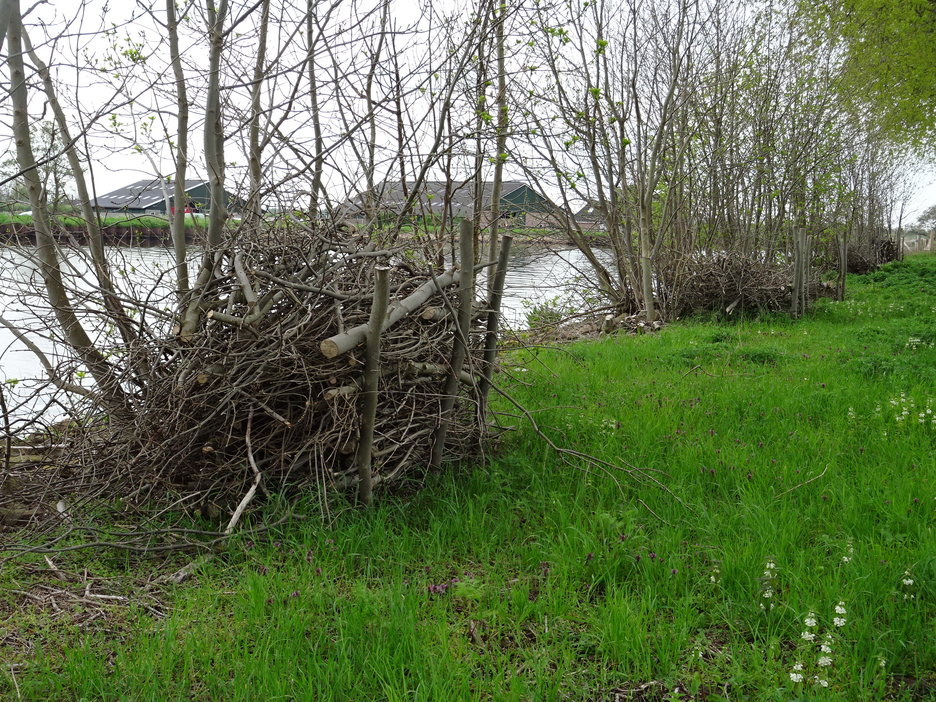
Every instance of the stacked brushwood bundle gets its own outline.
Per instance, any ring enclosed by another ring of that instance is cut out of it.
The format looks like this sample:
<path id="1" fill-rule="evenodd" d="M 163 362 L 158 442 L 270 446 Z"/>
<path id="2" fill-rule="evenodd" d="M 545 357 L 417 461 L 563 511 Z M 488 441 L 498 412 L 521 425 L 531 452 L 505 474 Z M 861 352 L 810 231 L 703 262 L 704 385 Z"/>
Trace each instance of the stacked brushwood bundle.
<path id="1" fill-rule="evenodd" d="M 206 252 L 212 272 L 181 308 L 198 318 L 195 334 L 183 335 L 178 327 L 126 351 L 127 375 L 136 384 L 130 421 L 102 420 L 58 460 L 62 479 L 80 474 L 81 496 L 118 496 L 133 504 L 190 504 L 220 515 L 243 509 L 258 492 L 279 493 L 308 487 L 356 489 L 361 501 L 370 502 L 372 487 L 478 451 L 487 428 L 485 400 L 490 384 L 496 346 L 498 301 L 509 242 L 505 240 L 491 298 L 479 304 L 476 300 L 470 222 L 463 229 L 461 264 L 437 273 L 407 261 L 398 250 L 381 250 L 340 230 L 243 236 L 219 249 Z M 55 478 L 45 473 L 45 499 L 20 493 L 16 501 L 30 504 L 60 497 Z"/>
<path id="2" fill-rule="evenodd" d="M 795 278 L 792 267 L 766 263 L 760 257 L 733 254 L 713 257 L 692 263 L 692 274 L 670 275 L 665 267 L 661 272 L 666 308 L 671 318 L 684 314 L 707 311 L 732 315 L 743 310 L 777 312 L 791 308 Z M 798 298 L 805 309 L 804 301 L 831 295 L 834 291 L 816 281 L 809 280 L 808 271 L 801 274 Z M 681 280 L 679 287 L 665 285 L 667 280 Z"/>
<path id="3" fill-rule="evenodd" d="M 847 272 L 862 275 L 875 270 L 884 264 L 898 259 L 900 252 L 896 242 L 888 239 L 881 239 L 877 238 L 862 246 L 852 246 L 847 249 Z"/>

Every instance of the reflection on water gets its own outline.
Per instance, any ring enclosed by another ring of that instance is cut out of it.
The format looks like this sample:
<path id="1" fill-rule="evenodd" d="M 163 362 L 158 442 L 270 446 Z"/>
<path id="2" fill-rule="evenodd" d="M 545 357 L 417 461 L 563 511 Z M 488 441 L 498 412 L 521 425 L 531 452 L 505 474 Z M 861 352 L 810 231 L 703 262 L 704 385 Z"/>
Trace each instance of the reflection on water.
<path id="1" fill-rule="evenodd" d="M 512 328 L 518 329 L 527 328 L 527 314 L 533 306 L 545 304 L 564 309 L 580 309 L 586 306 L 587 301 L 595 299 L 596 291 L 590 265 L 579 249 L 571 248 L 553 250 L 540 248 L 519 249 L 511 259 L 505 280 L 505 288 L 501 311 L 505 322 Z M 606 261 L 610 256 L 602 251 L 597 251 L 599 260 Z"/>
<path id="2" fill-rule="evenodd" d="M 532 306 L 544 304 L 563 309 L 580 308 L 584 300 L 594 298 L 594 287 L 585 282 L 592 278 L 586 258 L 576 249 L 548 250 L 528 247 L 515 249 L 506 277 L 502 311 L 505 324 L 515 329 L 527 327 L 527 314 Z M 0 248 L 0 316 L 30 331 L 28 337 L 57 365 L 68 358 L 61 351 L 62 345 L 47 335 L 57 327 L 41 299 L 42 280 L 31 248 Z M 174 279 L 172 251 L 164 248 L 108 247 L 108 256 L 113 276 L 121 289 L 136 299 L 145 299 L 151 308 L 168 309 L 171 305 L 171 287 Z M 35 356 L 6 327 L 0 326 L 0 380 L 11 404 L 48 380 Z M 76 298 L 92 337 L 101 339 L 107 330 L 91 326 L 101 322 L 91 312 L 99 308 L 101 296 L 92 282 L 86 250 L 63 251 L 63 271 L 69 286 L 82 292 Z M 34 402 L 18 411 L 17 415 L 38 407 Z M 485 279 L 483 275 L 478 279 L 478 291 L 485 290 Z M 53 408 L 52 414 L 61 414 L 61 408 Z"/>

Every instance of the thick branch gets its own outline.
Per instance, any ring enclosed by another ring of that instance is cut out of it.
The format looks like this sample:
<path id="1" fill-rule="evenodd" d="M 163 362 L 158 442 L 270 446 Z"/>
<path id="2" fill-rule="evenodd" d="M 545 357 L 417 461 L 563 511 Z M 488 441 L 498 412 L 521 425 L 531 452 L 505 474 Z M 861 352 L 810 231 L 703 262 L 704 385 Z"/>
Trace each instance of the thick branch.
<path id="1" fill-rule="evenodd" d="M 452 269 L 420 286 L 408 297 L 390 304 L 388 313 L 383 328 L 387 329 L 407 315 L 414 312 L 437 292 L 460 280 L 460 272 Z M 322 354 L 327 358 L 333 358 L 349 351 L 365 341 L 370 324 L 361 324 L 341 334 L 335 335 L 321 342 L 320 347 Z"/>

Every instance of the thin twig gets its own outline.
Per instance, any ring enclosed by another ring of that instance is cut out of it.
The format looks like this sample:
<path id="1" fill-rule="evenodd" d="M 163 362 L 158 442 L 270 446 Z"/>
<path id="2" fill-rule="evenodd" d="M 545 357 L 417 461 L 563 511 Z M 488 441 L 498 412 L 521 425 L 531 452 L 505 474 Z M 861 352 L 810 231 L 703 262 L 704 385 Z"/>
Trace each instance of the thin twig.
<path id="1" fill-rule="evenodd" d="M 829 464 L 826 464 L 821 473 L 791 488 L 783 492 L 776 495 L 774 499 L 778 499 L 783 496 L 823 477 L 829 468 Z"/>
<path id="2" fill-rule="evenodd" d="M 262 477 L 254 458 L 251 445 L 251 434 L 253 415 L 253 409 L 251 409 L 247 422 L 245 441 L 247 451 L 247 455 L 250 466 L 254 474 L 254 479 L 250 488 L 236 508 L 227 526 L 224 531 L 224 535 L 230 535 L 240 518 L 246 508 L 252 500 L 256 492 Z"/>
<path id="3" fill-rule="evenodd" d="M 10 672 L 16 693 L 17 699 L 22 701 L 22 695 L 18 683 L 15 672 L 15 666 L 11 662 L 10 666 Z"/>

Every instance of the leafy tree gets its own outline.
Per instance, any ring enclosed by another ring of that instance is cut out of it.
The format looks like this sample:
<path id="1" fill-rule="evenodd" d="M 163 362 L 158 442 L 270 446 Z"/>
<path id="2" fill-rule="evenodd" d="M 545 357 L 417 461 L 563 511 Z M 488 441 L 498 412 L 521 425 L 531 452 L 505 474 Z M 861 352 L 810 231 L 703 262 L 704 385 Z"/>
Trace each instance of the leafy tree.
<path id="1" fill-rule="evenodd" d="M 52 211 L 59 211 L 67 205 L 69 188 L 73 180 L 72 172 L 64 155 L 62 144 L 54 124 L 50 122 L 43 122 L 30 127 L 30 135 L 36 154 L 38 175 Z M 7 181 L 0 188 L 0 201 L 11 204 L 30 202 L 26 184 L 15 156 L 12 155 L 0 162 L 0 182 Z"/>
<path id="2" fill-rule="evenodd" d="M 864 117 L 876 122 L 893 141 L 910 143 L 930 149 L 936 147 L 936 40 L 936 0 L 803 0 L 815 20 L 814 27 L 818 33 L 836 41 L 842 41 L 846 57 L 842 91 Z"/>
<path id="3" fill-rule="evenodd" d="M 936 228 L 936 205 L 933 205 L 924 211 L 920 216 L 918 221 L 920 225 L 927 229 Z"/>

